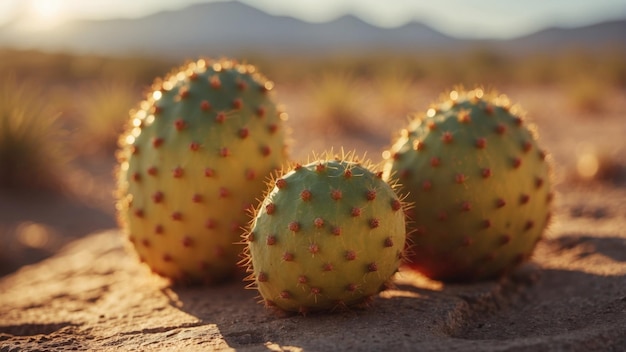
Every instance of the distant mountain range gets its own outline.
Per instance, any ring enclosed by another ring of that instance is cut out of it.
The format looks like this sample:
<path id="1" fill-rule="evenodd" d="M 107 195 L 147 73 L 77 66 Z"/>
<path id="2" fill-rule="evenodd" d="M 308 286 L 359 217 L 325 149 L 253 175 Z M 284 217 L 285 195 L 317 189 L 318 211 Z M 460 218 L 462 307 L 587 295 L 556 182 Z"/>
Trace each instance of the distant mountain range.
<path id="1" fill-rule="evenodd" d="M 454 50 L 476 44 L 495 47 L 506 51 L 551 50 L 574 47 L 593 48 L 612 45 L 626 46 L 626 20 L 607 22 L 580 28 L 551 28 L 526 36 L 509 40 L 466 40 L 445 35 L 421 23 L 413 22 L 394 28 L 382 28 L 371 25 L 354 16 L 344 16 L 329 22 L 321 23 L 309 23 L 290 17 L 271 15 L 240 2 L 214 2 L 193 5 L 180 10 L 162 12 L 136 19 L 125 19 L 78 21 L 66 22 L 48 31 L 32 32 L 16 30 L 16 23 L 8 23 L 0 28 L 0 46 L 9 47 L 115 55 L 132 54 L 155 55 L 175 59 L 200 55 L 216 56 L 259 53 L 265 55 L 301 54 L 306 55 L 319 55 L 342 52 L 377 51 L 389 50 L 411 52 L 426 50 Z"/>

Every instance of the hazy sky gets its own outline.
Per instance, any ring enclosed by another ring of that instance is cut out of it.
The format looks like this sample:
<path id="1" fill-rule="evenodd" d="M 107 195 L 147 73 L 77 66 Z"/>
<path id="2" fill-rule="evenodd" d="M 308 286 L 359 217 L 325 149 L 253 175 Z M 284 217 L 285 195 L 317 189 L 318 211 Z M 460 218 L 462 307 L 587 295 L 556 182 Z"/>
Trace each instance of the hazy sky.
<path id="1" fill-rule="evenodd" d="M 412 20 L 421 21 L 447 34 L 466 37 L 510 37 L 525 34 L 549 26 L 576 26 L 589 24 L 609 19 L 626 19 L 626 0 L 433 0 L 429 1 L 421 0 L 240 0 L 272 14 L 293 16 L 304 20 L 317 22 L 329 20 L 347 13 L 352 13 L 373 24 L 384 26 L 397 26 Z M 95 19 L 144 16 L 158 11 L 181 8 L 193 3 L 215 1 L 217 0 L 161 0 L 0 0 L 0 24 L 12 19 L 19 17 L 25 28 L 44 29 L 68 19 L 80 18 Z"/>

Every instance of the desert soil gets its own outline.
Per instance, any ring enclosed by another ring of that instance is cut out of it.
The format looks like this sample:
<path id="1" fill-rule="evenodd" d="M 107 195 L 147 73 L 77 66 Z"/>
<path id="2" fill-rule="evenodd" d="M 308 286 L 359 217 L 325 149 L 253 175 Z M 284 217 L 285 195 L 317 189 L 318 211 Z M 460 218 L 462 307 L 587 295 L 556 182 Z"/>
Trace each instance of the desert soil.
<path id="1" fill-rule="evenodd" d="M 256 291 L 246 290 L 240 280 L 214 287 L 181 288 L 168 286 L 167 282 L 151 275 L 128 250 L 114 220 L 112 157 L 86 158 L 76 176 L 82 186 L 70 196 L 5 191 L 0 194 L 0 274 L 7 274 L 0 278 L 0 351 L 99 350 L 129 350 L 348 351 L 412 350 L 527 351 L 626 351 L 626 166 L 622 156 L 626 150 L 626 94 L 616 94 L 605 112 L 581 113 L 566 109 L 565 97 L 556 90 L 508 90 L 511 99 L 522 103 L 539 129 L 542 145 L 553 154 L 557 195 L 554 222 L 538 246 L 532 260 L 504 279 L 471 284 L 443 284 L 403 270 L 395 276 L 395 288 L 379 294 L 369 308 L 303 316 L 278 314 L 258 304 Z M 353 134 L 343 131 L 330 133 L 303 116 L 292 112 L 290 122 L 293 131 L 293 157 L 304 161 L 312 150 L 321 151 L 329 147 L 355 149 L 379 162 L 381 150 L 388 145 L 391 133 L 402 126 L 403 117 L 381 122 L 378 116 L 370 116 L 378 128 Z M 582 152 L 594 149 L 606 156 L 605 161 L 615 171 L 609 176 L 583 181 L 575 170 Z M 295 94 L 282 94 L 288 111 L 305 111 L 309 107 Z M 311 130 L 321 132 L 313 141 L 308 134 Z M 433 95 L 417 108 L 425 108 Z"/>

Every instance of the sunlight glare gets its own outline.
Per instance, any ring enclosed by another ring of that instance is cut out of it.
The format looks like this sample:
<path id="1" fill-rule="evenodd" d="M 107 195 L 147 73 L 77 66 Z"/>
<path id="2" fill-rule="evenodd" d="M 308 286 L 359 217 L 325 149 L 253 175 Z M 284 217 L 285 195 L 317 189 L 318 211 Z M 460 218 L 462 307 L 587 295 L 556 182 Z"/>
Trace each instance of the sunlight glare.
<path id="1" fill-rule="evenodd" d="M 31 0 L 29 4 L 29 20 L 24 24 L 28 29 L 37 30 L 44 30 L 49 29 L 61 23 L 63 19 L 63 0 Z"/>

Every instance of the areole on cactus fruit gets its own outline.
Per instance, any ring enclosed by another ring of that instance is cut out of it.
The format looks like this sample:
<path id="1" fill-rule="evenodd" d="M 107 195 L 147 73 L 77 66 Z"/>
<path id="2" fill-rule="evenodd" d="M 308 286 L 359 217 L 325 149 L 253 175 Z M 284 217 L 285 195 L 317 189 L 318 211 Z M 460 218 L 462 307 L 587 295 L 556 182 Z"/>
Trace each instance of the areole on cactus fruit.
<path id="1" fill-rule="evenodd" d="M 549 166 L 546 160 L 546 154 L 538 145 L 534 126 L 526 124 L 516 106 L 511 107 L 507 97 L 493 93 L 485 94 L 481 89 L 468 91 L 452 91 L 447 97 L 427 111 L 425 116 L 415 117 L 386 154 L 385 179 L 400 183 L 401 190 L 408 194 L 407 201 L 415 205 L 408 213 L 410 226 L 409 231 L 413 246 L 408 250 L 406 265 L 434 279 L 453 281 L 468 281 L 498 277 L 529 258 L 550 220 L 550 207 L 553 196 Z"/>
<path id="2" fill-rule="evenodd" d="M 269 191 L 257 211 L 246 238 L 246 258 L 243 262 L 253 274 L 248 279 L 252 281 L 251 287 L 257 288 L 267 306 L 275 306 L 283 310 L 304 313 L 362 304 L 383 289 L 399 266 L 406 240 L 403 204 L 391 187 L 381 179 L 381 173 L 374 173 L 367 164 L 359 162 L 350 154 L 334 158 L 329 154 L 306 165 L 296 165 L 286 170 L 271 183 Z"/>
<path id="3" fill-rule="evenodd" d="M 263 195 L 266 178 L 286 161 L 285 130 L 283 122 L 287 115 L 278 110 L 270 94 L 273 84 L 258 73 L 254 67 L 227 60 L 200 60 L 189 63 L 173 71 L 164 79 L 155 81 L 147 97 L 132 115 L 126 131 L 120 139 L 117 210 L 119 221 L 140 258 L 156 273 L 181 283 L 211 283 L 229 278 L 237 268 L 240 249 L 232 244 L 239 240 L 254 201 Z"/>

